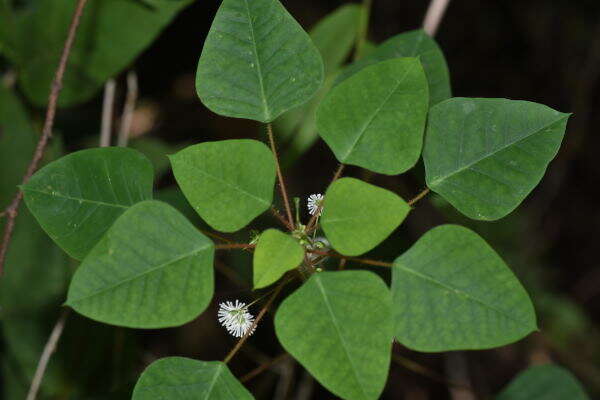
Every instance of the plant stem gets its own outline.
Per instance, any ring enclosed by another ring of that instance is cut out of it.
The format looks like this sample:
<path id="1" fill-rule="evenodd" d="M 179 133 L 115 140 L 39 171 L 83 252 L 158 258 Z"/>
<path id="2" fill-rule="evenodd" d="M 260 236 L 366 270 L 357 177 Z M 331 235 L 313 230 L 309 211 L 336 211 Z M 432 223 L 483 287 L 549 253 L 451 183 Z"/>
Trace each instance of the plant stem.
<path id="1" fill-rule="evenodd" d="M 350 257 L 344 256 L 340 254 L 333 252 L 326 252 L 317 250 L 313 250 L 307 249 L 307 252 L 319 255 L 327 256 L 341 259 L 345 260 L 352 261 L 368 265 L 388 267 L 393 267 L 392 263 L 369 259 Z"/>
<path id="2" fill-rule="evenodd" d="M 103 102 L 101 126 L 100 139 L 100 147 L 106 147 L 110 146 L 112 130 L 113 115 L 114 107 L 114 102 L 116 85 L 116 81 L 111 78 L 105 84 Z"/>
<path id="3" fill-rule="evenodd" d="M 70 309 L 64 309 L 61 313 L 44 348 L 36 369 L 26 400 L 35 400 L 40 387 L 51 356 L 55 350 L 64 328 L 65 323 L 70 312 Z"/>
<path id="4" fill-rule="evenodd" d="M 362 8 L 360 16 L 359 25 L 359 30 L 358 28 L 354 57 L 355 61 L 361 58 L 364 54 L 364 50 L 366 46 L 370 16 L 372 4 L 372 0 L 363 0 Z"/>
<path id="5" fill-rule="evenodd" d="M 432 0 L 427 11 L 426 15 L 424 19 L 423 27 L 427 34 L 433 37 L 437 32 L 438 28 L 446 10 L 450 0 Z"/>
<path id="6" fill-rule="evenodd" d="M 226 365 L 239 350 L 243 345 L 255 328 L 261 319 L 262 319 L 273 302 L 288 281 L 282 280 L 273 293 L 265 305 L 260 311 L 252 326 L 248 329 L 245 335 L 239 340 L 231 351 L 227 355 L 223 361 Z"/>
<path id="7" fill-rule="evenodd" d="M 412 206 L 427 195 L 430 191 L 430 190 L 431 189 L 427 188 L 422 191 L 416 196 L 407 203 L 410 206 Z"/>
<path id="8" fill-rule="evenodd" d="M 277 151 L 276 149 L 273 131 L 271 123 L 267 123 L 267 130 L 270 146 L 275 158 L 276 166 L 276 170 L 279 182 L 280 191 L 290 226 L 293 228 L 289 230 L 294 230 L 294 223 L 288 196 L 283 177 Z"/>
<path id="9" fill-rule="evenodd" d="M 310 234 L 312 230 L 316 228 L 316 223 L 320 214 L 322 210 L 322 205 L 319 205 L 319 206 L 316 211 L 312 216 L 307 225 L 306 230 L 306 234 Z M 345 166 L 344 164 L 340 163 L 330 183 L 330 185 L 338 179 L 340 178 L 344 170 Z"/>
<path id="10" fill-rule="evenodd" d="M 277 209 L 275 206 L 271 206 L 271 213 L 285 226 L 288 230 L 292 231 L 293 229 L 289 224 L 289 223 Z"/>
<path id="11" fill-rule="evenodd" d="M 229 243 L 227 244 L 219 244 L 215 245 L 215 249 L 218 250 L 243 249 L 256 248 L 256 245 L 252 244 L 236 243 Z"/>
<path id="12" fill-rule="evenodd" d="M 262 364 L 239 379 L 242 384 L 252 379 L 266 370 L 275 364 L 289 357 L 289 353 L 283 353 L 278 356 Z"/>
<path id="13" fill-rule="evenodd" d="M 73 14 L 68 34 L 52 84 L 49 99 L 43 130 L 32 159 L 22 180 L 22 185 L 26 184 L 37 168 L 44 154 L 48 141 L 51 136 L 56 112 L 58 98 L 62 87 L 62 83 L 67 63 L 76 35 L 82 13 L 88 0 L 79 0 Z M 9 243 L 13 234 L 15 220 L 17 216 L 19 207 L 23 197 L 23 192 L 19 190 L 5 211 L 8 216 L 0 248 L 0 277 L 3 273 L 3 268 Z"/>
<path id="14" fill-rule="evenodd" d="M 138 96 L 138 84 L 137 75 L 133 69 L 127 73 L 127 93 L 124 108 L 122 113 L 117 145 L 123 147 L 127 146 L 131 129 L 132 122 Z"/>

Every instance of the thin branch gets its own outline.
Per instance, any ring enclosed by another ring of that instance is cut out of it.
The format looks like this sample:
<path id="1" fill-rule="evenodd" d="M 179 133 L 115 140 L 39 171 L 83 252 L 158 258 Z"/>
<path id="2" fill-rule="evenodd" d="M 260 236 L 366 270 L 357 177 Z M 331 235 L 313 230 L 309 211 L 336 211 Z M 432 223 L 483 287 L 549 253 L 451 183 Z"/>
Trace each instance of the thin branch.
<path id="1" fill-rule="evenodd" d="M 310 253 L 320 255 L 337 258 L 345 260 L 352 261 L 368 265 L 388 267 L 393 267 L 392 263 L 369 259 L 350 257 L 344 256 L 340 254 L 333 252 L 328 252 L 316 250 L 307 249 L 306 251 Z"/>
<path id="2" fill-rule="evenodd" d="M 100 147 L 106 147 L 110 146 L 112 130 L 114 103 L 116 85 L 116 81 L 111 78 L 105 84 L 103 102 L 101 126 L 100 137 Z"/>
<path id="3" fill-rule="evenodd" d="M 57 344 L 62 334 L 66 320 L 70 312 L 70 309 L 64 309 L 58 319 L 44 348 L 36 369 L 26 400 L 35 400 L 40 387 L 51 356 L 56 349 Z"/>
<path id="4" fill-rule="evenodd" d="M 430 36 L 435 36 L 439 27 L 441 20 L 442 20 L 450 0 L 431 0 L 428 10 L 424 19 L 423 27 L 426 33 Z"/>
<path id="5" fill-rule="evenodd" d="M 223 236 L 213 232 L 207 231 L 200 229 L 198 229 L 199 231 L 205 235 L 222 241 L 225 243 L 233 244 L 234 242 L 231 240 Z"/>
<path id="6" fill-rule="evenodd" d="M 48 104 L 43 130 L 32 159 L 22 180 L 22 185 L 26 183 L 37 169 L 40 162 L 44 154 L 48 141 L 51 136 L 56 112 L 58 98 L 62 87 L 62 83 L 67 63 L 75 38 L 80 19 L 87 1 L 88 0 L 79 0 L 73 14 L 68 34 L 52 84 Z M 0 248 L 0 277 L 3 273 L 3 268 L 9 243 L 13 234 L 15 220 L 17 216 L 19 207 L 23 196 L 23 191 L 19 190 L 6 210 L 7 217 L 8 216 Z"/>
<path id="7" fill-rule="evenodd" d="M 428 368 L 410 359 L 393 352 L 392 355 L 392 360 L 401 366 L 415 373 L 429 378 L 437 382 L 445 384 L 451 386 L 465 389 L 472 390 L 472 388 L 468 386 L 462 384 L 448 379 L 435 371 Z"/>
<path id="8" fill-rule="evenodd" d="M 241 249 L 252 249 L 256 247 L 257 246 L 253 244 L 235 243 L 230 243 L 226 244 L 219 244 L 215 245 L 215 249 L 218 250 L 222 250 Z"/>
<path id="9" fill-rule="evenodd" d="M 316 228 L 316 221 L 322 210 L 322 205 L 319 205 L 319 206 L 316 211 L 312 216 L 307 225 L 306 232 L 310 234 L 312 230 Z M 345 166 L 344 164 L 340 163 L 330 183 L 330 185 L 340 178 L 344 170 Z"/>
<path id="10" fill-rule="evenodd" d="M 136 72 L 132 70 L 127 73 L 127 93 L 120 124 L 118 139 L 117 145 L 121 147 L 127 146 L 131 129 L 133 119 L 133 115 L 135 110 L 138 96 L 138 81 Z"/>
<path id="11" fill-rule="evenodd" d="M 263 372 L 271 367 L 275 364 L 289 357 L 289 353 L 283 353 L 278 356 L 262 364 L 239 379 L 242 384 L 252 379 Z"/>
<path id="12" fill-rule="evenodd" d="M 427 195 L 430 191 L 430 189 L 428 188 L 426 188 L 416 196 L 407 203 L 410 206 L 412 206 Z"/>
<path id="13" fill-rule="evenodd" d="M 267 302 L 260 311 L 252 326 L 248 329 L 245 335 L 239 340 L 231 351 L 226 356 L 223 361 L 226 365 L 228 363 L 244 344 L 259 322 L 262 319 L 273 302 L 288 281 L 282 280 L 273 293 Z"/>
<path id="14" fill-rule="evenodd" d="M 267 125 L 267 130 L 270 146 L 274 156 L 276 164 L 276 170 L 279 182 L 280 191 L 290 226 L 291 226 L 293 231 L 294 226 L 294 222 L 289 200 L 282 173 L 278 155 L 275 143 L 272 126 L 269 122 Z"/>
<path id="15" fill-rule="evenodd" d="M 272 215 L 274 215 L 288 230 L 292 231 L 293 229 L 289 224 L 289 223 L 277 209 L 273 206 L 271 206 L 271 211 Z"/>

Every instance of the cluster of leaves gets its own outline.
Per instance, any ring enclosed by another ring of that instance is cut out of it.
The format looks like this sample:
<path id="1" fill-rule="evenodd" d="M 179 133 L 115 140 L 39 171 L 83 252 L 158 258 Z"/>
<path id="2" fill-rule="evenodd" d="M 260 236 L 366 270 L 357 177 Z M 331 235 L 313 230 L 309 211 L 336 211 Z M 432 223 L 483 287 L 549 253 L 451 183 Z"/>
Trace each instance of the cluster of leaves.
<path id="1" fill-rule="evenodd" d="M 395 36 L 344 68 L 356 32 L 339 28 L 359 17 L 362 8 L 351 4 L 338 9 L 308 35 L 277 0 L 223 0 L 202 50 L 197 73 L 197 92 L 204 105 L 218 114 L 273 124 L 280 138 L 291 143 L 292 158 L 321 136 L 341 163 L 358 166 L 376 173 L 395 175 L 408 171 L 423 157 L 427 186 L 469 218 L 494 221 L 512 212 L 541 180 L 547 166 L 559 150 L 569 116 L 536 103 L 503 99 L 451 98 L 448 68 L 440 48 L 421 30 Z M 258 236 L 253 258 L 254 290 L 285 282 L 299 270 L 304 282 L 277 307 L 274 329 L 282 346 L 326 388 L 344 399 L 377 399 L 386 386 L 393 339 L 414 350 L 426 352 L 492 348 L 514 342 L 537 329 L 535 312 L 526 291 L 498 254 L 475 232 L 454 224 L 433 228 L 393 262 L 391 288 L 372 270 L 322 271 L 313 264 L 311 228 L 290 219 L 288 233 L 269 228 Z M 153 199 L 154 172 L 151 162 L 136 150 L 124 148 L 96 148 L 72 153 L 43 167 L 23 188 L 26 205 L 48 236 L 71 257 L 82 262 L 70 282 L 66 304 L 84 316 L 107 324 L 142 329 L 180 326 L 202 314 L 214 297 L 214 243 L 172 206 Z M 177 183 L 193 208 L 209 226 L 220 232 L 237 232 L 272 206 L 279 161 L 264 143 L 254 140 L 229 140 L 192 145 L 169 157 Z M 61 101 L 69 105 L 93 96 L 105 80 L 124 68 L 187 1 L 146 0 L 142 1 L 105 0 L 97 2 L 84 19 Z M 340 178 L 327 187 L 319 225 L 336 255 L 355 257 L 372 250 L 400 226 L 412 208 L 395 193 L 354 178 Z M 2 50 L 20 70 L 19 79 L 25 94 L 35 103 L 43 104 L 51 77 L 47 65 L 54 65 L 63 39 L 75 0 L 69 0 L 71 7 L 57 8 L 43 0 L 10 15 L 20 23 L 0 27 Z M 225 364 L 172 357 L 155 361 L 141 376 L 132 395 L 134 399 L 177 398 L 244 399 L 253 397 L 233 376 Z M 501 399 L 533 398 L 552 385 L 562 385 L 572 398 L 586 397 L 567 371 L 551 366 L 528 370 L 499 395 Z M 49 38 L 45 50 L 18 42 L 22 29 L 45 29 L 48 16 L 66 29 Z M 115 52 L 107 35 L 128 41 Z M 95 41 L 97 31 L 106 31 L 102 41 Z M 9 11 L 0 1 L 0 18 Z"/>

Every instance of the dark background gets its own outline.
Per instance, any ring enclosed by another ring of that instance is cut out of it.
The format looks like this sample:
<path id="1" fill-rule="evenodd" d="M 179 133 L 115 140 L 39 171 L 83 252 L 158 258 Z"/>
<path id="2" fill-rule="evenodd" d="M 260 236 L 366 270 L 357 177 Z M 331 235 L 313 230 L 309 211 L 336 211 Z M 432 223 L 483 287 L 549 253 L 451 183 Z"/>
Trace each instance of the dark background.
<path id="1" fill-rule="evenodd" d="M 449 64 L 454 96 L 522 99 L 543 103 L 562 112 L 573 112 L 559 156 L 552 162 L 544 179 L 518 210 L 505 219 L 491 223 L 478 223 L 462 218 L 433 194 L 420 203 L 400 230 L 375 255 L 379 258 L 391 260 L 429 228 L 444 222 L 457 222 L 470 226 L 490 242 L 522 280 L 536 305 L 541 331 L 516 344 L 493 350 L 444 354 L 418 354 L 398 346 L 383 399 L 459 399 L 486 398 L 498 392 L 516 374 L 532 364 L 551 361 L 563 365 L 575 373 L 592 395 L 600 396 L 600 335 L 598 331 L 600 282 L 597 249 L 600 214 L 597 210 L 598 158 L 598 79 L 600 75 L 600 2 L 563 0 L 516 1 L 498 0 L 452 0 L 436 36 Z M 261 126 L 249 121 L 228 119 L 211 113 L 199 102 L 194 89 L 195 70 L 202 45 L 219 2 L 200 0 L 182 12 L 136 63 L 141 93 L 138 120 L 150 124 L 138 133 L 165 141 L 174 148 L 188 143 L 236 137 L 262 138 Z M 87 362 L 65 355 L 62 361 L 88 393 L 98 394 L 99 398 L 118 398 L 117 393 L 126 393 L 143 367 L 156 358 L 169 355 L 182 355 L 206 360 L 222 359 L 234 342 L 215 322 L 216 304 L 224 299 L 249 297 L 248 289 L 218 274 L 216 299 L 211 309 L 199 319 L 179 329 L 143 332 L 111 328 L 74 317 L 62 343 L 83 352 L 91 345 L 81 337 L 106 338 L 110 344 L 85 372 Z M 327 399 L 334 397 L 307 376 L 299 365 L 286 358 L 276 366 L 245 384 L 260 398 Z M 420 27 L 429 2 L 424 0 L 374 0 L 369 36 L 376 44 L 398 33 Z M 289 188 L 296 197 L 324 191 L 338 162 L 321 140 L 286 172 Z M 102 95 L 95 100 L 74 109 L 60 110 L 57 126 L 63 132 L 67 149 L 74 150 L 97 138 Z M 270 318 L 264 319 L 258 332 L 231 364 L 234 374 L 239 377 L 282 351 L 272 331 Z M 351 167 L 346 172 L 400 193 L 405 198 L 411 198 L 425 186 L 420 165 L 414 172 L 397 177 L 373 176 Z M 345 1 L 283 0 L 284 4 L 306 29 Z M 243 273 L 251 267 L 248 255 L 222 256 L 219 262 Z M 105 366 L 128 370 L 116 386 Z M 174 183 L 169 173 L 158 182 L 159 188 L 168 188 Z M 265 217 L 251 226 L 257 229 L 274 222 Z M 310 392 L 308 397 L 297 397 L 305 390 Z M 124 76 L 118 80 L 124 87 Z"/>

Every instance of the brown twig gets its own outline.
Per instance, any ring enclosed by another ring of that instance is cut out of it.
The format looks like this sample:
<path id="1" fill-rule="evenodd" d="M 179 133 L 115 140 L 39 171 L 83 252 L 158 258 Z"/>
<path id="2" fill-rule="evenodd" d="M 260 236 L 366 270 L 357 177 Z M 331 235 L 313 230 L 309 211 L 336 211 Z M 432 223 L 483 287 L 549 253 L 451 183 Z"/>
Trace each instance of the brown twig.
<path id="1" fill-rule="evenodd" d="M 88 0 L 79 0 L 73 14 L 68 34 L 52 84 L 48 104 L 43 130 L 32 159 L 22 180 L 22 185 L 26 183 L 37 169 L 45 151 L 48 141 L 51 136 L 56 112 L 58 98 L 62 87 L 62 83 L 67 63 L 75 38 L 80 19 L 87 1 Z M 5 259 L 9 244 L 13 233 L 15 220 L 17 216 L 19 207 L 23 197 L 23 193 L 20 189 L 6 210 L 7 220 L 0 248 L 0 276 L 2 276 Z"/>
<path id="2" fill-rule="evenodd" d="M 423 27 L 427 34 L 431 36 L 435 36 L 448 5 L 451 0 L 432 0 L 427 11 L 426 15 L 424 19 Z"/>
<path id="3" fill-rule="evenodd" d="M 138 96 L 138 85 L 137 74 L 132 70 L 127 73 L 127 92 L 119 129 L 117 145 L 121 147 L 127 146 L 131 129 L 132 122 Z"/>
<path id="4" fill-rule="evenodd" d="M 385 262 L 376 260 L 344 256 L 340 254 L 333 252 L 327 252 L 316 250 L 307 249 L 306 251 L 314 254 L 343 259 L 360 263 L 368 265 L 388 267 L 393 267 L 392 263 Z"/>
<path id="5" fill-rule="evenodd" d="M 100 147 L 106 147 L 110 146 L 112 131 L 115 93 L 116 87 L 116 81 L 111 78 L 105 84 L 103 102 L 100 137 Z"/>
<path id="6" fill-rule="evenodd" d="M 61 313 L 44 348 L 36 369 L 26 400 L 35 400 L 40 387 L 51 356 L 56 349 L 57 344 L 62 334 L 66 320 L 70 312 L 70 309 L 64 309 Z"/>
<path id="7" fill-rule="evenodd" d="M 393 352 L 392 355 L 392 360 L 400 366 L 412 372 L 429 378 L 437 382 L 445 384 L 451 386 L 465 389 L 472 390 L 472 388 L 451 380 L 436 372 L 410 359 Z"/>
<path id="8" fill-rule="evenodd" d="M 282 198 L 290 226 L 293 228 L 295 227 L 293 217 L 285 184 L 283 176 L 275 143 L 272 126 L 269 122 L 267 125 L 267 132 L 270 145 L 272 151 L 275 159 L 276 165 L 276 171 L 279 183 L 280 193 L 281 191 Z"/>
<path id="9" fill-rule="evenodd" d="M 291 231 L 293 230 L 293 227 L 289 225 L 289 223 L 277 209 L 273 206 L 271 206 L 271 212 L 287 229 Z"/>
<path id="10" fill-rule="evenodd" d="M 218 250 L 222 250 L 241 249 L 252 249 L 256 247 L 257 246 L 253 244 L 235 243 L 229 243 L 225 244 L 219 244 L 215 245 L 215 249 Z"/>
<path id="11" fill-rule="evenodd" d="M 252 379 L 263 372 L 268 369 L 275 364 L 289 357 L 289 353 L 283 353 L 278 356 L 262 364 L 239 379 L 242 384 Z"/>
<path id="12" fill-rule="evenodd" d="M 290 280 L 282 280 L 273 293 L 267 302 L 260 311 L 252 326 L 248 329 L 244 336 L 239 340 L 231 351 L 227 355 L 223 361 L 226 365 L 239 350 L 243 345 L 255 328 L 259 322 L 264 316 L 269 308 L 284 286 Z"/>
<path id="13" fill-rule="evenodd" d="M 224 243 L 228 243 L 230 244 L 234 243 L 232 240 L 227 238 L 223 236 L 213 232 L 207 231 L 200 229 L 198 229 L 200 232 L 207 236 L 223 241 Z"/>
<path id="14" fill-rule="evenodd" d="M 422 191 L 416 196 L 407 203 L 410 206 L 412 206 L 426 196 L 430 191 L 430 190 L 431 189 L 427 188 Z"/>
<path id="15" fill-rule="evenodd" d="M 316 221 L 322 210 L 322 205 L 319 205 L 316 211 L 312 216 L 308 223 L 306 228 L 306 232 L 310 234 L 312 230 L 316 228 Z M 344 170 L 345 166 L 345 165 L 340 163 L 330 183 L 330 185 L 340 178 Z"/>

